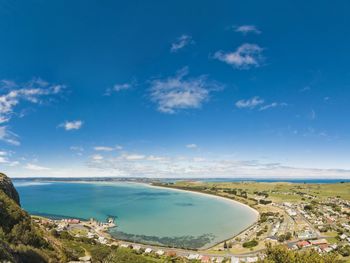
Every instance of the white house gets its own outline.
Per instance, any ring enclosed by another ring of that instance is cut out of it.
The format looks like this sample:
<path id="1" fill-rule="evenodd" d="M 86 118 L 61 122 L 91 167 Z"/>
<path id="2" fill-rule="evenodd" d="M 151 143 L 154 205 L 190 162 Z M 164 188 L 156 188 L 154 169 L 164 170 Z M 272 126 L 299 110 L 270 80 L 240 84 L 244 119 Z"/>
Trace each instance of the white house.
<path id="1" fill-rule="evenodd" d="M 150 248 L 146 248 L 145 251 L 145 253 L 151 253 L 153 250 Z"/>

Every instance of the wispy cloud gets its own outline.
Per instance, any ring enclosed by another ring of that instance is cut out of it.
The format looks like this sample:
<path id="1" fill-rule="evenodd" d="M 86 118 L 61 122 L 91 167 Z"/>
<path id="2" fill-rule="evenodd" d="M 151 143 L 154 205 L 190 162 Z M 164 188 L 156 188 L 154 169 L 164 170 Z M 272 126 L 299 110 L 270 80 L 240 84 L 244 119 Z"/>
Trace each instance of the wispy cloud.
<path id="1" fill-rule="evenodd" d="M 109 88 L 106 90 L 104 95 L 107 96 L 109 96 L 113 94 L 111 93 L 123 91 L 131 89 L 136 86 L 136 81 L 133 81 L 129 83 L 116 84 L 111 88 Z"/>
<path id="2" fill-rule="evenodd" d="M 258 160 L 240 160 L 228 158 L 205 158 L 201 156 L 191 157 L 182 156 L 181 158 L 168 156 L 147 156 L 143 154 L 126 154 L 116 157 L 102 158 L 97 162 L 93 160 L 88 163 L 88 167 L 97 169 L 112 174 L 116 174 L 124 176 L 168 177 L 194 178 L 195 177 L 236 177 L 255 178 L 263 176 L 266 178 L 317 178 L 329 177 L 331 175 L 337 178 L 348 178 L 350 175 L 350 170 L 333 169 L 304 168 L 287 166 L 280 163 L 272 163 L 262 162 Z"/>
<path id="3" fill-rule="evenodd" d="M 213 58 L 223 62 L 232 66 L 235 68 L 240 69 L 248 69 L 252 67 L 257 67 L 261 66 L 263 59 L 262 53 L 264 49 L 255 44 L 250 44 L 246 43 L 237 48 L 235 51 L 231 52 L 218 51 L 214 54 Z"/>
<path id="4" fill-rule="evenodd" d="M 257 27 L 253 25 L 242 25 L 240 26 L 234 26 L 235 31 L 243 34 L 246 35 L 249 33 L 261 34 L 261 31 L 257 29 Z"/>
<path id="5" fill-rule="evenodd" d="M 129 161 L 133 161 L 142 160 L 146 158 L 146 156 L 141 154 L 122 154 L 121 159 L 127 160 Z"/>
<path id="6" fill-rule="evenodd" d="M 81 156 L 83 155 L 84 149 L 83 147 L 79 146 L 72 146 L 71 145 L 70 150 L 76 153 L 76 155 Z"/>
<path id="7" fill-rule="evenodd" d="M 78 130 L 82 127 L 83 123 L 81 120 L 76 120 L 74 121 L 67 121 L 59 125 L 59 127 L 63 127 L 66 131 L 74 130 Z"/>
<path id="8" fill-rule="evenodd" d="M 176 52 L 191 44 L 194 44 L 194 42 L 191 36 L 187 35 L 183 35 L 176 39 L 176 40 L 171 46 L 170 51 L 174 53 L 175 52 Z"/>
<path id="9" fill-rule="evenodd" d="M 50 168 L 42 166 L 37 165 L 35 164 L 29 163 L 23 168 L 30 170 L 39 171 L 50 170 Z"/>
<path id="10" fill-rule="evenodd" d="M 10 144 L 18 146 L 19 144 L 20 146 L 19 136 L 14 133 L 10 131 L 9 131 L 7 126 L 0 126 L 0 140 L 4 141 Z"/>
<path id="11" fill-rule="evenodd" d="M 244 99 L 237 101 L 235 104 L 236 107 L 241 109 L 246 108 L 253 109 L 258 106 L 263 104 L 264 102 L 264 100 L 257 96 L 254 97 L 249 99 L 244 100 Z"/>
<path id="12" fill-rule="evenodd" d="M 151 81 L 151 100 L 158 104 L 158 111 L 165 113 L 174 113 L 179 110 L 184 109 L 191 109 L 200 108 L 204 102 L 209 100 L 210 92 L 222 89 L 221 85 L 213 81 L 208 80 L 206 76 L 201 76 L 193 78 L 185 78 L 188 74 L 188 68 L 186 67 L 177 72 L 176 76 L 163 79 L 158 79 Z"/>
<path id="13" fill-rule="evenodd" d="M 263 111 L 274 108 L 278 107 L 282 107 L 287 106 L 287 104 L 283 102 L 281 103 L 277 102 L 273 102 L 268 104 L 265 104 L 265 100 L 257 96 L 256 96 L 249 99 L 243 99 L 236 102 L 235 105 L 237 108 L 242 109 L 246 108 L 249 109 L 253 109 L 257 108 L 259 111 Z"/>
<path id="14" fill-rule="evenodd" d="M 287 106 L 287 103 L 283 103 L 273 102 L 272 103 L 264 105 L 258 109 L 260 110 L 258 111 L 262 111 L 278 107 L 283 107 Z"/>
<path id="15" fill-rule="evenodd" d="M 114 149 L 114 148 L 106 146 L 97 146 L 93 148 L 95 149 L 93 150 L 98 151 L 108 151 L 106 152 L 110 151 L 113 151 Z"/>
<path id="16" fill-rule="evenodd" d="M 188 144 L 187 143 L 186 148 L 193 149 L 199 147 L 195 144 Z"/>
<path id="17" fill-rule="evenodd" d="M 310 113 L 308 115 L 309 119 L 314 120 L 317 118 L 317 115 L 314 109 L 311 109 Z"/>
<path id="18" fill-rule="evenodd" d="M 103 160 L 105 158 L 101 155 L 99 154 L 95 154 L 93 155 L 92 155 L 91 159 L 95 162 L 99 162 Z"/>

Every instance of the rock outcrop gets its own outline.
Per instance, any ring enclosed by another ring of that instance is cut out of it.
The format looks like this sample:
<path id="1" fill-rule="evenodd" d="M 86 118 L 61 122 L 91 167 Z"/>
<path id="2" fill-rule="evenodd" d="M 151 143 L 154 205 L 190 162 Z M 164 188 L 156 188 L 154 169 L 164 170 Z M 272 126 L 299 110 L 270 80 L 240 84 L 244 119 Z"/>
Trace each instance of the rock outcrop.
<path id="1" fill-rule="evenodd" d="M 1 190 L 8 196 L 12 199 L 19 205 L 20 205 L 20 200 L 19 195 L 17 191 L 13 185 L 11 179 L 4 174 L 2 173 L 0 173 L 0 190 Z"/>

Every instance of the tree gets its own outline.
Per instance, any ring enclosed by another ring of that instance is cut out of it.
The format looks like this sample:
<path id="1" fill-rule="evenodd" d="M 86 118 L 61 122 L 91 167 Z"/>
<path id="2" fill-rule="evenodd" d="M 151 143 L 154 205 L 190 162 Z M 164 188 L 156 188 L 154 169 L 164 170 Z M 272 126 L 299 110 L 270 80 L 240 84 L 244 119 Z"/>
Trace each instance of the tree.
<path id="1" fill-rule="evenodd" d="M 287 232 L 285 238 L 286 240 L 290 240 L 292 236 L 293 235 L 289 232 Z"/>
<path id="2" fill-rule="evenodd" d="M 245 248 L 252 248 L 258 245 L 258 241 L 254 239 L 253 240 L 242 243 L 244 244 L 241 245 Z"/>
<path id="3" fill-rule="evenodd" d="M 259 263 L 316 263 L 341 263 L 342 261 L 338 259 L 336 254 L 332 253 L 320 255 L 314 250 L 309 250 L 305 252 L 301 252 L 289 250 L 284 246 L 278 245 L 280 246 L 274 246 L 274 248 L 271 244 L 267 244 L 266 255 L 264 259 L 259 261 Z"/>

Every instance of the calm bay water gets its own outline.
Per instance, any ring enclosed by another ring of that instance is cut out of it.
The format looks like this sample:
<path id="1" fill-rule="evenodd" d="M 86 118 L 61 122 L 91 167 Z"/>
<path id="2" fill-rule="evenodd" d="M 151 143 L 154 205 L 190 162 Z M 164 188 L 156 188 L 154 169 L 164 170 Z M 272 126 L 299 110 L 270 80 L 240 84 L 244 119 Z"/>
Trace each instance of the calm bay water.
<path id="1" fill-rule="evenodd" d="M 142 184 L 124 183 L 86 183 L 15 181 L 15 186 L 20 194 L 22 207 L 32 214 L 44 215 L 50 217 L 71 217 L 85 219 L 94 218 L 104 222 L 108 216 L 115 216 L 118 227 L 111 230 L 111 234 L 122 239 L 139 242 L 181 247 L 181 246 L 194 248 L 205 247 L 230 237 L 247 227 L 255 221 L 257 217 L 254 211 L 244 206 L 230 201 L 199 194 L 157 188 Z"/>

